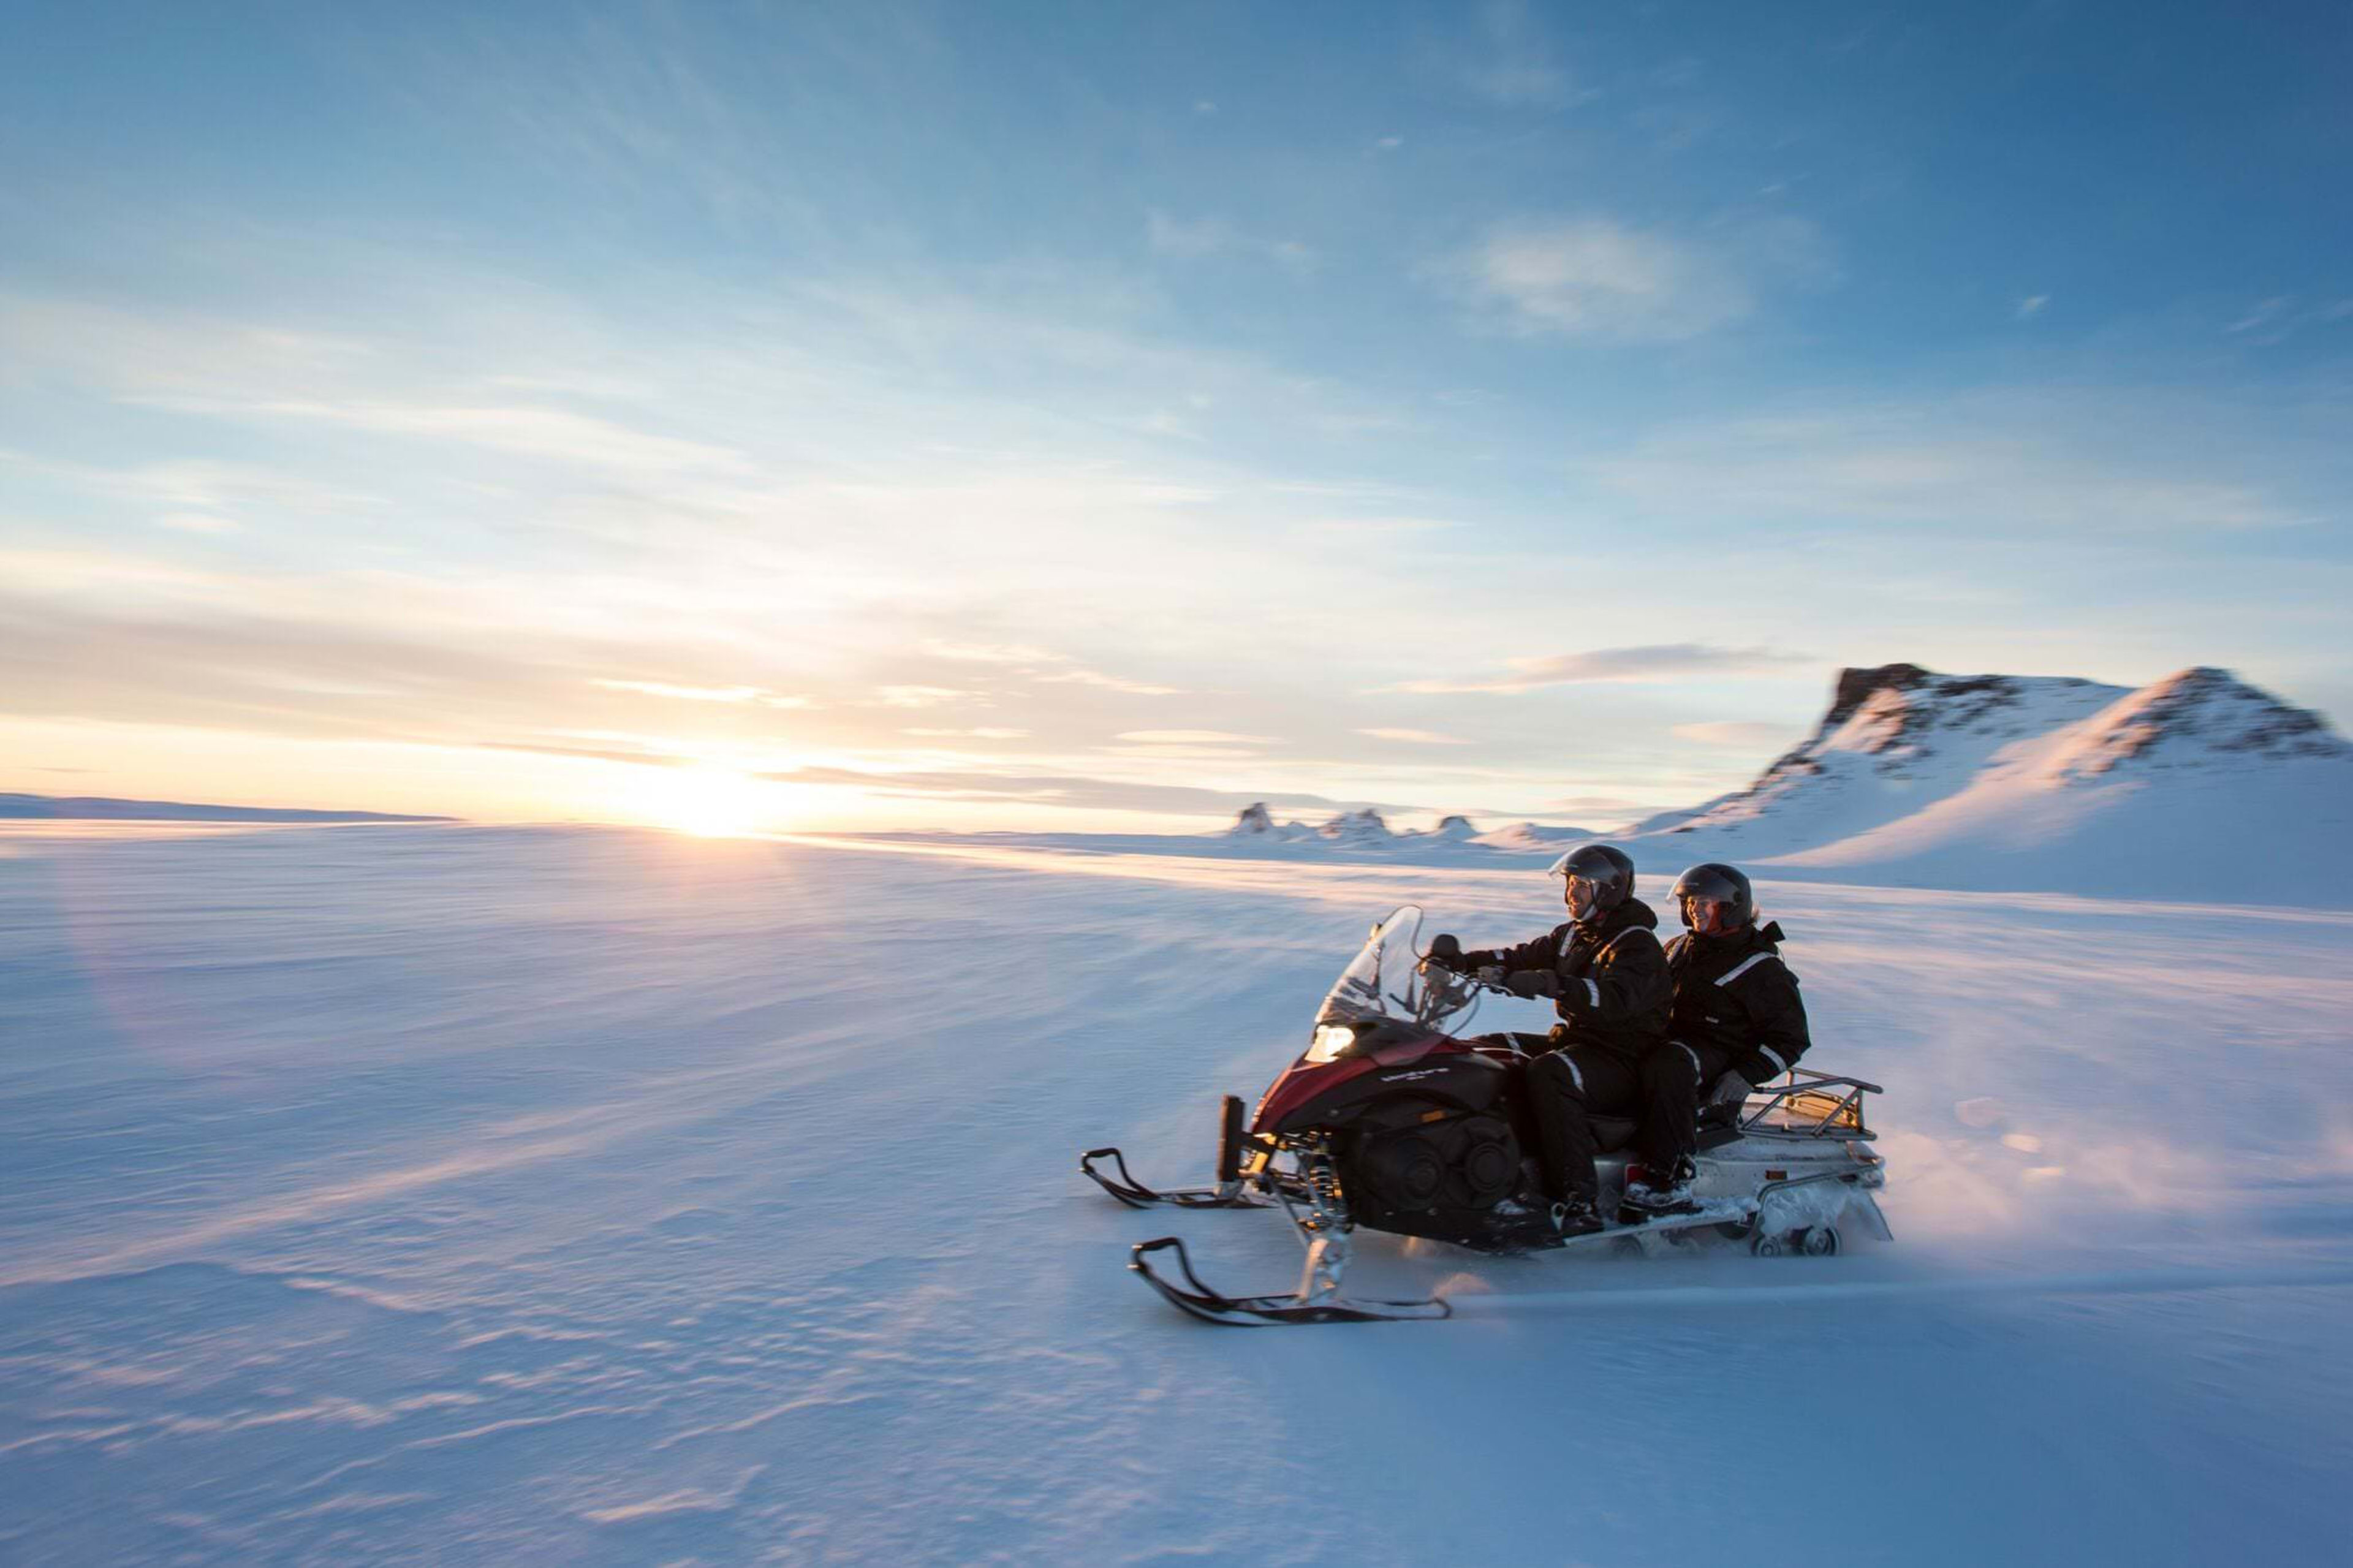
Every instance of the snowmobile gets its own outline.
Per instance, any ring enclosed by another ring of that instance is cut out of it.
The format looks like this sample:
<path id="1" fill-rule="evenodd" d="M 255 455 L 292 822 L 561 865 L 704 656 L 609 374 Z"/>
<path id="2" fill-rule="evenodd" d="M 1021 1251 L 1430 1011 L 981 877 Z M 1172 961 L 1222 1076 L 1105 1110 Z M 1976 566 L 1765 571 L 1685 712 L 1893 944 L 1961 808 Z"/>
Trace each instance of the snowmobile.
<path id="1" fill-rule="evenodd" d="M 1713 1236 L 1742 1243 L 1758 1256 L 1835 1254 L 1845 1223 L 1893 1239 L 1873 1194 L 1884 1182 L 1863 1104 L 1878 1085 L 1800 1068 L 1746 1097 L 1702 1110 L 1693 1206 L 1660 1215 L 1621 1205 L 1627 1182 L 1641 1169 L 1625 1152 L 1637 1130 L 1633 1121 L 1595 1116 L 1602 1209 L 1618 1216 L 1600 1231 L 1563 1236 L 1537 1183 L 1533 1125 L 1521 1101 L 1520 1070 L 1544 1037 L 1461 1034 L 1488 984 L 1429 963 L 1418 944 L 1422 911 L 1407 904 L 1382 921 L 1321 1004 L 1305 1049 L 1268 1088 L 1246 1120 L 1239 1096 L 1222 1099 L 1214 1185 L 1161 1192 L 1135 1181 L 1118 1148 L 1088 1150 L 1080 1169 L 1118 1201 L 1137 1208 L 1282 1208 L 1307 1251 L 1297 1288 L 1288 1294 L 1229 1297 L 1202 1283 L 1176 1236 L 1135 1244 L 1129 1267 L 1178 1309 L 1214 1323 L 1263 1325 L 1445 1318 L 1452 1310 L 1444 1300 L 1361 1300 L 1342 1291 L 1353 1232 L 1359 1226 L 1502 1255 L 1624 1248 L 1650 1252 Z"/>

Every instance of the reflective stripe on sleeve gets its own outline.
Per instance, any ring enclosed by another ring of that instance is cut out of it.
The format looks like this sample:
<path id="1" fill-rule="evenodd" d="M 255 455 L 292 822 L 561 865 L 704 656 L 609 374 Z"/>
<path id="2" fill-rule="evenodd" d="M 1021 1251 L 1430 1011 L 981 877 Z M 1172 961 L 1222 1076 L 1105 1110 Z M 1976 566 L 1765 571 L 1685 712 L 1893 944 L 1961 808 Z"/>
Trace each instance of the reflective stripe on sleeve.
<path id="1" fill-rule="evenodd" d="M 1676 1045 L 1691 1061 L 1695 1079 L 1702 1075 L 1702 1064 L 1696 1053 L 1687 1043 L 1677 1041 Z"/>
<path id="2" fill-rule="evenodd" d="M 1580 1095 L 1584 1093 L 1585 1087 L 1580 1069 L 1573 1056 L 1565 1050 L 1557 1054 L 1569 1072 L 1575 1088 Z"/>
<path id="3" fill-rule="evenodd" d="M 1599 1008 L 1601 997 L 1596 982 L 1587 977 L 1583 982 L 1587 989 L 1590 1005 L 1596 1011 Z"/>
<path id="4" fill-rule="evenodd" d="M 1783 1073 L 1789 1072 L 1788 1063 L 1768 1046 L 1761 1045 L 1757 1047 L 1758 1052 L 1773 1063 L 1777 1069 Z"/>
<path id="5" fill-rule="evenodd" d="M 1714 983 L 1720 986 L 1728 985 L 1756 965 L 1776 956 L 1769 952 L 1758 952 L 1750 956 Z"/>

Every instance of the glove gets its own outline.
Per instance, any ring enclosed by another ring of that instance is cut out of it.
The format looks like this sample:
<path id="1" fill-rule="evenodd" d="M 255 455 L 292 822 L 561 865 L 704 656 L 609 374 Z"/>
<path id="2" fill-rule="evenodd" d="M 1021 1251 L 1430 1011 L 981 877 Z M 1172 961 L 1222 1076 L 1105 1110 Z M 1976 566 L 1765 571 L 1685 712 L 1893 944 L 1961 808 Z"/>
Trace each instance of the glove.
<path id="1" fill-rule="evenodd" d="M 1475 972 L 1475 978 L 1482 984 L 1502 988 L 1504 984 L 1504 973 L 1500 965 L 1483 965 Z"/>
<path id="2" fill-rule="evenodd" d="M 1752 1086 L 1736 1071 L 1726 1071 L 1715 1084 L 1707 1098 L 1707 1104 L 1738 1103 L 1745 1100 Z"/>
<path id="3" fill-rule="evenodd" d="M 1461 964 L 1462 952 L 1459 940 L 1452 934 L 1441 932 L 1432 938 L 1425 960 L 1444 968 L 1459 972 Z"/>
<path id="4" fill-rule="evenodd" d="M 1549 971 L 1529 970 L 1514 973 L 1505 981 L 1506 987 L 1514 994 L 1525 998 L 1553 997 L 1559 994 L 1557 976 Z"/>

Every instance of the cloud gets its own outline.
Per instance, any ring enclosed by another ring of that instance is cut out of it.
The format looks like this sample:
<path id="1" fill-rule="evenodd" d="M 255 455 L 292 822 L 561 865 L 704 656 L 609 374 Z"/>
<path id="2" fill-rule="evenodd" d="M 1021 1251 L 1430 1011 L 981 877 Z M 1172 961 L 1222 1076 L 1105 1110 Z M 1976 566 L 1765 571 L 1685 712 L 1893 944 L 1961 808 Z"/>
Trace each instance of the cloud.
<path id="1" fill-rule="evenodd" d="M 1243 254 L 1271 259 L 1293 271 L 1313 269 L 1319 258 L 1311 247 L 1293 239 L 1269 239 L 1244 233 L 1219 217 L 1182 220 L 1154 208 L 1146 216 L 1146 238 L 1152 249 L 1158 254 L 1183 258 L 1198 258 L 1225 254 Z"/>
<path id="2" fill-rule="evenodd" d="M 1792 521 L 1819 531 L 1836 521 L 1955 526 L 1973 533 L 2263 528 L 2303 523 L 2312 515 L 2272 493 L 2272 469 L 2233 455 L 2270 432 L 2249 428 L 2243 444 L 2217 439 L 2225 420 L 2244 425 L 2244 417 L 2208 401 L 2097 391 L 2078 395 L 1996 391 L 1912 405 L 1880 403 L 1662 428 L 1628 450 L 1588 461 L 1589 474 L 1662 515 L 1739 526 Z"/>
<path id="3" fill-rule="evenodd" d="M 967 771 L 893 772 L 877 769 L 812 765 L 756 775 L 775 783 L 852 786 L 875 795 L 1039 805 L 1076 808 L 1223 815 L 1261 799 L 1276 809 L 1360 809 L 1368 805 L 1387 813 L 1430 811 L 1432 807 L 1407 803 L 1341 800 L 1314 794 L 1225 790 L 1080 775 Z"/>
<path id="4" fill-rule="evenodd" d="M 2224 329 L 2227 332 L 2238 334 L 2262 331 L 2274 327 L 2288 311 L 2294 301 L 2288 297 L 2279 296 L 2264 299 Z"/>
<path id="5" fill-rule="evenodd" d="M 904 734 L 930 738 L 960 738 L 995 740 L 1014 740 L 1029 738 L 1032 732 L 1028 729 L 984 726 L 965 728 L 906 727 L 900 731 Z"/>
<path id="6" fill-rule="evenodd" d="M 892 684 L 881 687 L 878 693 L 883 706 L 897 708 L 923 708 L 965 700 L 986 700 L 985 694 L 965 689 L 917 684 Z"/>
<path id="7" fill-rule="evenodd" d="M 1114 739 L 1145 745 L 1208 745 L 1236 744 L 1255 745 L 1273 743 L 1272 738 L 1204 730 L 1148 730 L 1122 732 Z"/>
<path id="8" fill-rule="evenodd" d="M 2017 305 L 2013 319 L 2023 321 L 2040 314 L 2048 304 L 2051 297 L 2043 293 L 2024 297 Z"/>
<path id="9" fill-rule="evenodd" d="M 2262 347 L 2274 346 L 2310 327 L 2333 325 L 2353 316 L 2353 300 L 2343 299 L 2314 306 L 2302 306 L 2294 296 L 2274 296 L 2261 300 L 2224 328 L 2225 331 Z"/>
<path id="10" fill-rule="evenodd" d="M 1565 108 L 1599 97 L 1598 91 L 1578 89 L 1567 69 L 1558 63 L 1549 35 L 1531 7 L 1515 0 L 1493 0 L 1479 11 L 1481 38 L 1461 59 L 1455 75 L 1461 85 L 1482 100 L 1506 109 L 1544 110 Z"/>
<path id="11" fill-rule="evenodd" d="M 1070 684 L 1089 686 L 1132 695 L 1163 696 L 1182 694 L 1178 689 L 1135 681 L 1084 668 L 1078 668 L 1037 678 L 1039 684 Z"/>
<path id="12" fill-rule="evenodd" d="M 930 638 L 923 642 L 923 650 L 932 656 L 961 662 L 1008 665 L 1049 665 L 1066 662 L 1066 656 L 1029 646 L 973 644 Z"/>
<path id="13" fill-rule="evenodd" d="M 174 394 L 132 398 L 135 403 L 173 411 L 248 420 L 289 419 L 326 423 L 378 433 L 458 442 L 532 458 L 644 474 L 700 472 L 746 473 L 754 467 L 742 452 L 712 444 L 644 433 L 610 420 L 558 409 L 492 405 L 434 405 L 300 400 L 250 400 Z"/>
<path id="14" fill-rule="evenodd" d="M 1677 737 L 1706 745 L 1730 749 L 1753 750 L 1780 744 L 1794 738 L 1788 726 L 1761 721 L 1721 721 L 1687 723 L 1672 726 L 1671 732 Z"/>
<path id="15" fill-rule="evenodd" d="M 1571 684 L 1660 682 L 1691 679 L 1777 673 L 1787 666 L 1811 662 L 1806 656 L 1782 653 L 1762 648 L 1734 648 L 1689 643 L 1635 647 L 1507 660 L 1512 675 L 1465 680 L 1430 679 L 1409 682 L 1383 690 L 1408 693 L 1519 693 L 1546 687 Z"/>
<path id="16" fill-rule="evenodd" d="M 1377 739 L 1407 743 L 1439 745 L 1462 745 L 1470 742 L 1458 738 L 1419 729 L 1377 727 L 1357 729 L 1356 733 Z"/>
<path id="17" fill-rule="evenodd" d="M 736 686 L 722 688 L 693 687 L 652 681 L 596 678 L 588 683 L 605 689 L 681 700 L 726 703 L 748 702 L 764 696 L 761 688 L 752 686 Z"/>
<path id="18" fill-rule="evenodd" d="M 1722 215 L 1694 235 L 1640 227 L 1600 214 L 1518 217 L 1490 226 L 1472 246 L 1424 266 L 1422 275 L 1464 301 L 1487 329 L 1521 336 L 1555 334 L 1622 342 L 1678 342 L 1700 336 L 1754 313 L 1765 289 L 1826 288 L 1841 276 L 1831 247 L 1817 226 L 1789 214 L 1757 216 L 1735 212 Z"/>
<path id="19" fill-rule="evenodd" d="M 1553 333 L 1628 341 L 1677 341 L 1693 338 L 1750 313 L 1755 300 L 1748 287 L 1732 269 L 1686 244 L 1600 216 L 1549 222 L 1520 221 L 1494 226 L 1472 250 L 1440 265 L 1438 275 L 1508 331 L 1524 336 Z"/>
<path id="20" fill-rule="evenodd" d="M 313 524 L 322 517 L 380 510 L 387 503 L 380 497 L 255 465 L 197 459 L 182 459 L 115 468 L 35 458 L 21 452 L 0 449 L 0 465 L 102 496 L 167 509 L 153 520 L 160 526 L 195 532 L 235 532 L 244 526 L 238 516 L 259 510 Z"/>
<path id="21" fill-rule="evenodd" d="M 471 743 L 478 749 L 550 756 L 568 759 L 652 766 L 671 767 L 687 765 L 696 760 L 687 755 L 638 751 L 628 751 L 518 742 L 477 741 Z"/>

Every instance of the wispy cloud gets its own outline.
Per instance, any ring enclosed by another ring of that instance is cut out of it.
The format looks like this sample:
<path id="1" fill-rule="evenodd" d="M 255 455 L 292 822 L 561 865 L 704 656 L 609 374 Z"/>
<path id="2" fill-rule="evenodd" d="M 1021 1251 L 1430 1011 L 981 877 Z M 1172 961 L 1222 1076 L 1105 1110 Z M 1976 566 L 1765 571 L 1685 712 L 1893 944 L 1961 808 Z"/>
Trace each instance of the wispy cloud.
<path id="1" fill-rule="evenodd" d="M 998 665 L 1050 665 L 1065 661 L 1066 656 L 1026 645 L 999 645 L 965 643 L 930 637 L 923 643 L 923 651 L 934 657 L 962 662 Z"/>
<path id="2" fill-rule="evenodd" d="M 1622 647 L 1508 660 L 1509 675 L 1460 679 L 1422 679 L 1386 689 L 1391 691 L 1419 694 L 1519 693 L 1552 686 L 1595 683 L 1658 682 L 1689 679 L 1782 673 L 1788 666 L 1812 662 L 1808 657 L 1762 648 L 1737 648 L 1687 643 Z"/>
<path id="3" fill-rule="evenodd" d="M 805 696 L 773 693 L 756 686 L 701 687 L 646 680 L 596 678 L 588 683 L 600 688 L 679 700 L 735 704 L 755 702 L 779 709 L 803 709 L 812 706 L 812 700 Z"/>
<path id="4" fill-rule="evenodd" d="M 1033 731 L 1019 728 L 983 726 L 967 728 L 905 727 L 900 732 L 907 735 L 929 738 L 994 740 L 1017 740 L 1029 738 Z"/>
<path id="5" fill-rule="evenodd" d="M 2021 299 L 2014 311 L 2014 319 L 2024 321 L 2037 316 L 2048 306 L 2051 298 L 2048 294 L 2035 294 Z"/>
<path id="6" fill-rule="evenodd" d="M 1068 684 L 1092 687 L 1131 695 L 1152 696 L 1181 695 L 1179 689 L 1125 679 L 1086 668 L 1075 668 L 1037 678 L 1039 684 Z"/>
<path id="7" fill-rule="evenodd" d="M 1372 738 L 1409 744 L 1454 746 L 1468 744 L 1467 741 L 1440 733 L 1411 728 L 1375 727 L 1358 729 L 1354 732 Z"/>
<path id="8" fill-rule="evenodd" d="M 1555 221 L 1519 221 L 1493 227 L 1477 245 L 1438 268 L 1439 276 L 1504 330 L 1525 335 L 1553 333 L 1633 341 L 1674 341 L 1694 337 L 1747 314 L 1755 304 L 1752 290 L 1734 269 L 1686 243 L 1598 216 Z"/>
<path id="9" fill-rule="evenodd" d="M 234 418 L 315 421 L 380 433 L 459 442 L 522 456 L 586 467 L 653 474 L 686 472 L 747 473 L 753 466 L 744 453 L 708 443 L 646 433 L 609 420 L 559 409 L 508 405 L 439 406 L 295 400 L 251 401 L 180 395 L 160 395 L 136 399 L 149 406 Z"/>
<path id="10" fill-rule="evenodd" d="M 1599 96 L 1595 90 L 1579 87 L 1560 58 L 1539 14 L 1519 0 L 1491 0 L 1477 12 L 1478 37 L 1456 68 L 1457 79 L 1474 95 L 1494 105 L 1519 110 L 1554 110 L 1571 106 Z"/>
<path id="11" fill-rule="evenodd" d="M 896 708 L 924 708 L 961 702 L 986 701 L 985 694 L 974 690 L 919 684 L 890 684 L 879 688 L 878 696 L 883 706 Z"/>
<path id="12" fill-rule="evenodd" d="M 1854 521 L 1961 526 L 1976 532 L 2063 530 L 2113 531 L 2263 528 L 2303 523 L 2312 514 L 2273 492 L 2263 470 L 2215 449 L 2217 406 L 2116 392 L 2069 396 L 1989 394 L 1925 405 L 1877 404 L 1794 415 L 1662 428 L 1624 453 L 1591 459 L 1587 469 L 1623 494 L 1668 514 L 1739 523 L 1795 519 L 1815 529 Z"/>
<path id="13" fill-rule="evenodd" d="M 1273 743 L 1273 738 L 1207 730 L 1147 730 L 1121 732 L 1115 738 L 1120 741 L 1144 745 L 1258 745 Z"/>
<path id="14" fill-rule="evenodd" d="M 822 765 L 765 773 L 760 777 L 785 784 L 850 785 L 872 795 L 980 802 L 1004 802 L 1081 808 L 1193 814 L 1232 812 L 1261 799 L 1276 808 L 1358 809 L 1366 805 L 1398 813 L 1431 810 L 1426 805 L 1399 802 L 1337 799 L 1322 795 L 1277 791 L 1236 791 L 1083 775 L 977 771 L 895 771 Z"/>
<path id="15" fill-rule="evenodd" d="M 1146 241 L 1155 253 L 1177 258 L 1198 258 L 1228 254 L 1253 256 L 1271 260 L 1297 272 L 1314 268 L 1318 259 L 1312 247 L 1295 239 L 1265 237 L 1244 232 L 1222 218 L 1209 216 L 1187 220 L 1177 218 L 1158 209 L 1150 209 L 1146 217 Z"/>

